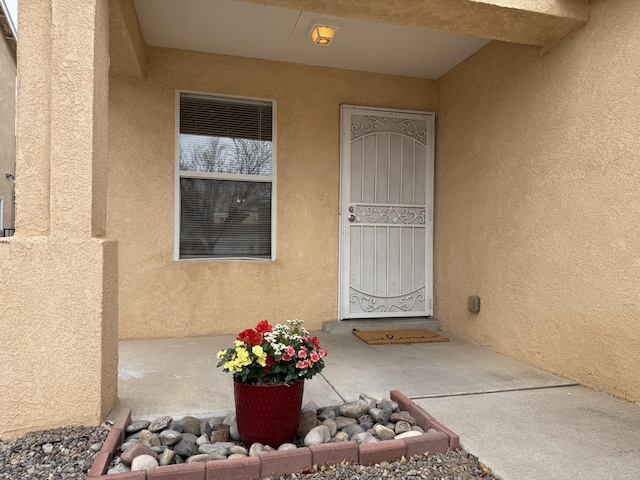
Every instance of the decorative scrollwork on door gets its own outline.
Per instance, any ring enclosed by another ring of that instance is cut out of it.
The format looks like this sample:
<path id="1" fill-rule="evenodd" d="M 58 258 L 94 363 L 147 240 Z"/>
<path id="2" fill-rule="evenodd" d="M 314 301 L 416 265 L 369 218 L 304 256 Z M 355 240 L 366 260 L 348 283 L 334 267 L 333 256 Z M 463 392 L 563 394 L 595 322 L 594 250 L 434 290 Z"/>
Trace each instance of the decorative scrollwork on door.
<path id="1" fill-rule="evenodd" d="M 350 297 L 350 303 L 357 303 L 363 311 L 368 313 L 376 311 L 386 312 L 386 309 L 384 305 L 377 305 L 377 299 L 373 297 L 369 296 L 363 295 L 359 292 L 355 292 Z"/>
<path id="2" fill-rule="evenodd" d="M 368 313 L 377 312 L 391 312 L 395 311 L 402 312 L 407 312 L 415 310 L 424 310 L 425 292 L 424 285 L 418 289 L 403 295 L 386 297 L 376 296 L 359 291 L 353 288 L 350 289 L 350 295 L 349 299 L 350 303 L 355 304 L 364 312 Z"/>
<path id="3" fill-rule="evenodd" d="M 364 222 L 374 224 L 384 223 L 393 224 L 404 224 L 408 225 L 415 224 L 425 225 L 426 208 L 399 207 L 391 206 L 377 206 L 355 205 L 355 222 Z"/>
<path id="4" fill-rule="evenodd" d="M 401 132 L 409 136 L 414 138 L 422 143 L 426 143 L 426 135 L 427 133 L 425 129 L 419 129 L 413 121 L 408 119 L 400 120 L 394 118 L 391 122 L 392 125 L 401 127 Z"/>
<path id="5" fill-rule="evenodd" d="M 380 133 L 393 133 L 405 135 L 426 146 L 427 136 L 426 121 L 420 121 L 416 122 L 410 119 L 403 119 L 391 117 L 379 117 L 367 115 L 365 116 L 356 116 L 356 123 L 351 125 L 351 140 L 354 141 L 366 135 Z"/>
<path id="6" fill-rule="evenodd" d="M 359 125 L 352 125 L 351 129 L 353 133 L 353 137 L 356 138 L 360 135 L 374 132 L 378 129 L 379 125 L 386 125 L 388 119 L 370 116 L 365 116 Z"/>

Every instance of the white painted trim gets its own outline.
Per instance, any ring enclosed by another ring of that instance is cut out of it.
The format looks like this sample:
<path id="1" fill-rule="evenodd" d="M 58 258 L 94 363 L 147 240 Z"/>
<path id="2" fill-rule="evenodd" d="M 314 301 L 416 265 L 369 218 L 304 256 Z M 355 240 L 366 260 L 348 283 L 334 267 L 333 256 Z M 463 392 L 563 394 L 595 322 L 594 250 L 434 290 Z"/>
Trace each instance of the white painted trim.
<path id="1" fill-rule="evenodd" d="M 353 109 L 355 113 L 360 113 L 367 114 L 371 112 L 383 112 L 386 114 L 392 114 L 396 113 L 400 115 L 397 116 L 403 116 L 411 118 L 420 119 L 424 119 L 424 115 L 436 117 L 434 112 L 427 112 L 415 110 L 390 109 L 384 108 L 365 107 L 350 105 L 342 104 L 340 109 Z"/>
<path id="2" fill-rule="evenodd" d="M 249 97 L 233 95 L 204 92 L 185 90 L 178 90 L 178 96 L 181 94 L 185 94 L 190 96 L 199 97 L 205 99 L 212 99 L 219 98 L 229 102 L 233 102 L 241 104 L 248 104 L 252 103 L 265 105 L 270 104 L 274 104 L 275 100 L 271 99 L 256 97 Z"/>
<path id="3" fill-rule="evenodd" d="M 174 261 L 202 262 L 255 261 L 260 262 L 276 260 L 277 192 L 277 101 L 273 99 L 247 97 L 182 90 L 175 90 L 174 141 Z M 180 177 L 201 178 L 212 178 L 224 180 L 236 180 L 271 183 L 271 260 L 244 257 L 183 259 L 179 258 L 180 232 Z M 197 95 L 206 98 L 216 97 L 231 100 L 236 100 L 240 103 L 254 102 L 259 103 L 270 103 L 272 107 L 272 176 L 227 174 L 183 171 L 179 169 L 180 141 L 180 97 L 182 93 Z"/>
<path id="4" fill-rule="evenodd" d="M 180 96 L 181 90 L 175 90 L 174 121 L 174 261 L 180 261 L 179 255 L 180 247 L 180 225 L 181 221 L 180 210 L 180 172 L 179 167 L 180 145 Z"/>
<path id="5" fill-rule="evenodd" d="M 277 102 L 274 98 L 272 101 L 272 184 L 271 215 L 271 246 L 271 260 L 276 261 L 276 241 L 277 237 L 276 233 L 277 225 L 277 158 Z"/>
<path id="6" fill-rule="evenodd" d="M 245 181 L 269 183 L 274 181 L 274 176 L 258 175 L 229 174 L 225 173 L 199 172 L 179 170 L 180 177 L 185 178 L 200 178 L 211 179 L 226 180 Z"/>
<path id="7" fill-rule="evenodd" d="M 181 262 L 234 262 L 238 261 L 255 262 L 272 262 L 272 259 L 263 258 L 245 257 L 226 257 L 224 258 L 185 258 L 178 260 Z"/>
<path id="8" fill-rule="evenodd" d="M 340 171 L 339 194 L 339 210 L 338 214 L 339 230 L 338 270 L 339 275 L 338 282 L 338 320 L 343 320 L 343 295 L 344 285 L 348 284 L 347 273 L 344 259 L 345 253 L 346 233 L 343 220 L 342 219 L 344 206 L 343 205 L 344 192 L 346 180 L 346 147 L 348 143 L 345 138 L 346 110 L 354 107 L 347 105 L 340 105 L 340 123 L 339 128 L 340 134 L 339 138 L 340 146 Z"/>
<path id="9" fill-rule="evenodd" d="M 426 149 L 427 153 L 427 185 L 430 189 L 430 196 L 426 199 L 429 216 L 426 234 L 426 257 L 427 255 L 425 278 L 430 283 L 425 289 L 425 308 L 427 316 L 433 316 L 433 245 L 434 191 L 435 187 L 434 170 L 435 135 L 435 112 L 409 110 L 363 107 L 342 104 L 340 108 L 340 165 L 339 218 L 338 299 L 338 319 L 340 320 L 357 317 L 348 317 L 348 295 L 344 291 L 349 284 L 348 271 L 349 245 L 347 239 L 348 227 L 343 219 L 343 215 L 347 215 L 345 203 L 346 189 L 350 182 L 350 172 L 346 161 L 347 157 L 347 149 L 351 146 L 350 138 L 346 138 L 348 131 L 345 127 L 349 121 L 347 110 L 351 114 L 383 114 L 387 116 L 392 116 L 396 113 L 404 118 L 423 119 L 427 121 Z M 390 312 L 386 313 L 376 313 L 377 317 L 413 317 L 417 315 L 412 312 Z"/>
<path id="10" fill-rule="evenodd" d="M 433 317 L 434 292 L 433 277 L 433 273 L 434 252 L 433 248 L 434 240 L 434 195 L 435 187 L 434 166 L 435 144 L 435 113 L 428 115 L 427 122 L 427 141 L 431 148 L 427 148 L 427 156 L 428 160 L 427 171 L 429 177 L 427 180 L 431 193 L 430 198 L 426 199 L 430 202 L 429 209 L 429 223 L 427 229 L 427 240 L 426 251 L 428 260 L 426 267 L 427 269 L 426 276 L 429 280 L 430 287 L 426 292 L 428 295 L 427 302 L 427 315 Z"/>

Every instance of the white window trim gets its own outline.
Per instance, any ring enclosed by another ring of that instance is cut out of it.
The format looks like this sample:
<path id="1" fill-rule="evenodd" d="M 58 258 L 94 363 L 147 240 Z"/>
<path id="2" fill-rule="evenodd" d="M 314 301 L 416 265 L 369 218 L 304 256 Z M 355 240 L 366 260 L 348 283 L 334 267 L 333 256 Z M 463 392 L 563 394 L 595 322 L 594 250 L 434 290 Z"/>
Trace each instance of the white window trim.
<path id="1" fill-rule="evenodd" d="M 175 90 L 174 144 L 174 261 L 199 262 L 227 262 L 231 261 L 270 262 L 276 260 L 276 239 L 277 185 L 277 103 L 275 99 L 269 99 L 250 97 L 244 97 L 185 90 Z M 272 176 L 227 174 L 216 174 L 214 178 L 225 180 L 236 180 L 271 183 L 271 259 L 245 257 L 215 258 L 180 258 L 180 225 L 181 221 L 180 210 L 180 177 L 201 178 L 211 178 L 211 175 L 201 172 L 181 171 L 179 167 L 180 149 L 180 93 L 194 94 L 226 98 L 238 100 L 257 101 L 267 101 L 272 103 L 272 119 L 273 127 L 272 150 Z"/>

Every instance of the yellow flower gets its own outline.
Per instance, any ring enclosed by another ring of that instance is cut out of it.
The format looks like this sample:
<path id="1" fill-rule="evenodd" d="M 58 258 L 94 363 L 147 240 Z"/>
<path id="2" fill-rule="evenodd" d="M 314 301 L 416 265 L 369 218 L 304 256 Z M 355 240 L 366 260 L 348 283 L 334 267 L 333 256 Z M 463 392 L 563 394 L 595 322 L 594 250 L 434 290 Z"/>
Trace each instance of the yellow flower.
<path id="1" fill-rule="evenodd" d="M 239 340 L 235 340 L 234 342 L 236 347 L 241 347 L 245 344 L 243 342 Z"/>
<path id="2" fill-rule="evenodd" d="M 223 357 L 226 353 L 226 350 L 222 350 L 218 352 L 216 356 L 219 359 Z"/>
<path id="3" fill-rule="evenodd" d="M 255 345 L 257 346 L 253 346 L 252 350 L 253 354 L 257 356 L 256 360 L 259 365 L 264 367 L 265 365 L 266 367 L 266 359 L 267 355 L 264 351 L 262 347 L 259 345 Z"/>
<path id="4" fill-rule="evenodd" d="M 249 355 L 248 351 L 245 348 L 241 347 L 237 347 L 235 350 L 238 358 L 243 360 L 248 359 Z"/>
<path id="5" fill-rule="evenodd" d="M 236 371 L 241 371 L 242 367 L 250 364 L 251 360 L 249 356 L 249 352 L 245 348 L 241 347 L 237 347 L 235 350 L 236 352 L 235 367 Z"/>
<path id="6" fill-rule="evenodd" d="M 235 365 L 234 361 L 229 361 L 224 363 L 223 368 L 230 371 L 234 369 Z"/>
<path id="7" fill-rule="evenodd" d="M 253 354 L 259 357 L 263 356 L 264 354 L 263 348 L 259 345 L 255 345 L 257 346 L 253 346 L 252 350 Z"/>
<path id="8" fill-rule="evenodd" d="M 236 371 L 241 371 L 244 366 L 249 364 L 250 362 L 246 360 L 238 359 L 236 359 L 234 363 L 234 367 Z"/>

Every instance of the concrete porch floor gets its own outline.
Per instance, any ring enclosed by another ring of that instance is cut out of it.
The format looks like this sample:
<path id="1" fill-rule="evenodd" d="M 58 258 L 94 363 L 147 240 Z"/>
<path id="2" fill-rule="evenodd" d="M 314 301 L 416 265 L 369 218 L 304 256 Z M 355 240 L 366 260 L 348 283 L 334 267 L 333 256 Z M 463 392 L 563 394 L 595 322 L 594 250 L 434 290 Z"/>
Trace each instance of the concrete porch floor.
<path id="1" fill-rule="evenodd" d="M 572 479 L 640 479 L 640 407 L 596 391 L 440 332 L 451 340 L 445 343 L 369 346 L 350 333 L 327 334 L 314 331 L 328 352 L 324 371 L 305 384 L 304 402 L 314 401 L 321 408 L 357 399 L 360 392 L 383 398 L 393 389 L 400 390 L 460 436 L 461 444 L 505 480 Z M 153 419 L 160 415 L 210 417 L 234 411 L 232 377 L 217 368 L 216 352 L 233 344 L 233 335 L 174 339 L 121 341 L 119 345 L 119 398 L 115 411 L 122 407 L 132 408 L 132 419 Z"/>

